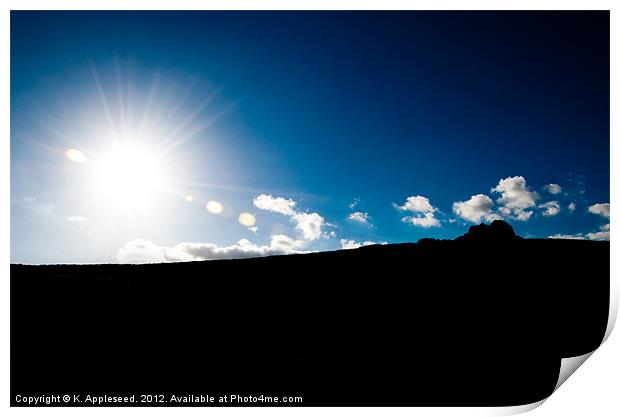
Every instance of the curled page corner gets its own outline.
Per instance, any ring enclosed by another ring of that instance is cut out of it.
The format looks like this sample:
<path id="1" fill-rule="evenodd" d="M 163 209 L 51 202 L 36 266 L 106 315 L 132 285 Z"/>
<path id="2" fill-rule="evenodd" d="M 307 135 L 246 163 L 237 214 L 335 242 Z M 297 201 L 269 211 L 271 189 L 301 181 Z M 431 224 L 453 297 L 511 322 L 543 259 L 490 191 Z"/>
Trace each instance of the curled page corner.
<path id="1" fill-rule="evenodd" d="M 562 358 L 560 370 L 557 383 L 553 391 L 554 392 L 591 356 L 597 349 L 598 349 L 598 348 L 582 355 L 571 357 Z M 599 347 L 606 341 L 614 328 L 617 316 L 618 304 L 618 292 L 615 290 L 613 280 L 610 280 L 610 298 L 609 313 L 605 333 L 599 345 Z"/>
<path id="2" fill-rule="evenodd" d="M 554 392 L 578 369 L 598 348 L 590 352 L 582 355 L 572 357 L 562 358 L 560 370 L 557 382 L 553 392 Z M 601 345 L 607 340 L 615 324 L 617 313 L 617 299 L 614 292 L 612 292 L 612 298 L 610 301 L 609 315 L 606 329 Z"/>
<path id="3" fill-rule="evenodd" d="M 525 413 L 533 410 L 537 408 L 547 401 L 547 400 L 579 367 L 595 352 L 593 351 L 577 357 L 562 358 L 557 383 L 551 395 L 538 401 L 532 403 L 515 406 L 498 407 L 495 413 L 491 413 L 487 415 L 502 416 L 515 415 Z"/>
<path id="4" fill-rule="evenodd" d="M 609 314 L 605 333 L 602 340 L 601 344 L 605 342 L 608 338 L 614 328 L 617 317 L 620 293 L 617 284 L 616 280 L 610 279 L 609 285 L 610 295 Z"/>
<path id="5" fill-rule="evenodd" d="M 557 382 L 553 392 L 555 392 L 576 370 L 597 350 L 578 356 L 566 358 L 562 358 L 560 370 Z"/>
<path id="6" fill-rule="evenodd" d="M 496 416 L 500 416 L 515 415 L 525 413 L 535 409 L 544 403 L 549 397 L 543 399 L 529 404 L 514 406 L 502 407 L 497 410 Z"/>
<path id="7" fill-rule="evenodd" d="M 572 357 L 562 358 L 557 383 L 551 395 L 538 401 L 532 403 L 516 406 L 498 407 L 495 413 L 489 413 L 485 415 L 503 416 L 510 415 L 515 415 L 528 412 L 533 410 L 540 406 L 563 385 L 574 372 L 591 356 L 595 353 L 598 348 L 584 354 Z M 609 315 L 606 330 L 603 339 L 599 347 L 607 340 L 615 325 L 618 307 L 618 301 L 617 292 L 611 291 Z"/>

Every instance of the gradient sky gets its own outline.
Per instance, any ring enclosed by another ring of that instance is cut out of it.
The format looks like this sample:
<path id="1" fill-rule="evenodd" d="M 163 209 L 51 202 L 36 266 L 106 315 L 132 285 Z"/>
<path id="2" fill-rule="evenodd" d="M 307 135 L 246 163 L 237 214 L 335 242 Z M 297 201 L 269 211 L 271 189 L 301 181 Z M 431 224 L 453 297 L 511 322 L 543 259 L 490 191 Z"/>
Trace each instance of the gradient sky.
<path id="1" fill-rule="evenodd" d="M 462 235 L 471 224 L 505 218 L 521 236 L 606 239 L 609 235 L 609 12 L 81 12 L 11 12 L 11 262 L 28 263 L 133 262 L 208 259 L 337 249 L 369 242 L 407 242 L 423 237 L 450 238 Z M 102 159 L 131 142 L 138 153 L 157 157 L 157 166 L 149 171 L 115 168 L 118 158 L 101 174 Z M 139 208 L 127 206 L 116 189 L 104 193 L 92 172 L 123 188 L 141 178 Z M 81 161 L 66 157 L 69 149 L 77 149 L 86 157 Z M 219 202 L 222 213 L 206 210 L 207 201 Z"/>

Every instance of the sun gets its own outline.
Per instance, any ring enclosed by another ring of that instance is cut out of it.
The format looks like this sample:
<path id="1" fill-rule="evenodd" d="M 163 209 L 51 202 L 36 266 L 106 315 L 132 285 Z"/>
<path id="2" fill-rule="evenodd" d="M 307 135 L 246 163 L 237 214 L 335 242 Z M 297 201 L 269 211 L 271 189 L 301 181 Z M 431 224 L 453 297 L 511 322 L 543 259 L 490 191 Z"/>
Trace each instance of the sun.
<path id="1" fill-rule="evenodd" d="M 130 143 L 121 143 L 110 148 L 97 157 L 93 164 L 93 190 L 98 200 L 104 203 L 106 207 L 123 212 L 132 212 L 148 210 L 165 191 L 168 176 L 166 170 L 166 160 L 147 146 Z"/>

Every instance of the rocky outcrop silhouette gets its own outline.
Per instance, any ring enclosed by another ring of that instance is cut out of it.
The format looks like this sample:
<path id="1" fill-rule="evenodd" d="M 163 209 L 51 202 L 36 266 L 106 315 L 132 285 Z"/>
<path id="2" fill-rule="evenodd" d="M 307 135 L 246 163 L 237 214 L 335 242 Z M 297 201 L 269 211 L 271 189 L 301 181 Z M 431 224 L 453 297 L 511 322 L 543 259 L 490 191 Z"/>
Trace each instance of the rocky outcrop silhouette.
<path id="1" fill-rule="evenodd" d="M 503 220 L 495 220 L 489 225 L 483 223 L 479 225 L 471 226 L 466 234 L 465 234 L 454 239 L 457 241 L 476 241 L 499 242 L 509 242 L 515 240 L 524 239 L 516 235 L 512 226 Z"/>

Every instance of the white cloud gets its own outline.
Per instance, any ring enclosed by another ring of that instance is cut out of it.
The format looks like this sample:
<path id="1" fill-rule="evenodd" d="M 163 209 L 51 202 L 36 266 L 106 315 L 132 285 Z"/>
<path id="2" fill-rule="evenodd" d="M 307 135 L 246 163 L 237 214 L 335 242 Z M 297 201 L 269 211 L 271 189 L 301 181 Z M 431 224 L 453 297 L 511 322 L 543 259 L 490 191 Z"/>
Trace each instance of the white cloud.
<path id="1" fill-rule="evenodd" d="M 528 221 L 531 217 L 533 212 L 525 210 L 536 205 L 536 201 L 539 197 L 538 192 L 530 191 L 523 176 L 507 177 L 500 180 L 497 186 L 490 190 L 501 195 L 496 201 L 500 206 L 500 211 L 505 215 L 510 215 L 515 219 L 521 221 Z"/>
<path id="2" fill-rule="evenodd" d="M 560 239 L 579 240 L 585 240 L 585 237 L 580 233 L 578 234 L 572 234 L 574 235 L 568 234 L 557 234 L 549 236 L 547 237 L 550 239 Z"/>
<path id="3" fill-rule="evenodd" d="M 543 212 L 543 216 L 553 216 L 557 215 L 560 211 L 560 205 L 558 201 L 550 201 L 548 202 L 540 205 L 537 207 L 545 209 Z"/>
<path id="4" fill-rule="evenodd" d="M 354 208 L 361 203 L 361 199 L 359 198 L 354 198 L 353 201 L 347 206 L 351 209 L 355 209 Z"/>
<path id="5" fill-rule="evenodd" d="M 434 227 L 441 227 L 441 222 L 435 217 L 434 213 L 439 211 L 438 209 L 432 205 L 427 197 L 421 196 L 409 196 L 403 205 L 392 204 L 398 211 L 409 211 L 416 214 L 412 216 L 404 216 L 401 220 L 406 223 L 410 223 L 416 226 L 427 228 Z"/>
<path id="6" fill-rule="evenodd" d="M 526 184 L 525 178 L 521 176 L 516 176 L 500 180 L 497 186 L 490 191 L 501 194 L 497 201 L 497 203 L 510 209 L 524 209 L 535 206 L 535 202 L 539 197 L 537 193 L 529 190 Z"/>
<path id="7" fill-rule="evenodd" d="M 412 216 L 407 216 L 402 218 L 401 220 L 406 223 L 410 223 L 417 226 L 425 228 L 436 227 L 442 226 L 441 225 L 440 221 L 434 217 L 434 212 L 427 212 L 422 215 Z"/>
<path id="8" fill-rule="evenodd" d="M 525 221 L 529 220 L 533 213 L 532 211 L 521 209 L 511 209 L 503 206 L 498 208 L 499 212 L 505 217 L 520 221 Z"/>
<path id="9" fill-rule="evenodd" d="M 550 236 L 548 238 L 557 239 L 566 239 L 583 240 L 587 239 L 592 240 L 610 240 L 610 224 L 606 224 L 601 226 L 599 231 L 587 233 L 585 236 L 581 233 L 573 234 L 574 235 L 566 234 L 558 234 Z"/>
<path id="10" fill-rule="evenodd" d="M 83 224 L 87 222 L 88 220 L 88 218 L 87 217 L 79 216 L 69 216 L 67 219 L 67 221 L 72 223 Z"/>
<path id="11" fill-rule="evenodd" d="M 364 224 L 368 224 L 369 222 L 369 217 L 368 213 L 364 212 L 358 212 L 360 211 L 349 214 L 348 219 L 352 221 L 358 222 Z"/>
<path id="12" fill-rule="evenodd" d="M 257 235 L 258 228 L 257 226 L 253 226 L 251 227 L 247 227 L 247 230 L 251 231 L 255 235 Z"/>
<path id="13" fill-rule="evenodd" d="M 603 217 L 609 218 L 610 216 L 610 204 L 608 203 L 600 203 L 589 206 L 588 210 L 590 213 L 599 215 Z"/>
<path id="14" fill-rule="evenodd" d="M 364 246 L 374 245 L 378 243 L 372 241 L 356 242 L 358 241 L 347 239 L 341 239 L 340 241 L 342 249 L 355 249 Z"/>
<path id="15" fill-rule="evenodd" d="M 562 192 L 562 188 L 560 185 L 553 183 L 551 183 L 546 185 L 542 188 L 544 189 L 551 194 L 556 195 L 561 193 Z"/>
<path id="16" fill-rule="evenodd" d="M 49 218 L 56 217 L 55 209 L 54 205 L 49 203 L 39 202 L 36 197 L 11 197 L 11 203 L 16 205 L 23 209 L 27 210 L 37 217 L 45 218 L 45 217 Z"/>
<path id="17" fill-rule="evenodd" d="M 152 263 L 228 259 L 235 259 L 259 257 L 273 255 L 281 255 L 307 252 L 300 249 L 305 245 L 304 241 L 296 240 L 284 235 L 273 235 L 269 245 L 257 245 L 246 239 L 239 240 L 236 244 L 228 246 L 221 246 L 211 243 L 199 243 L 186 242 L 177 244 L 173 247 L 159 246 L 147 240 L 137 239 L 128 242 L 117 252 L 116 261 L 120 263 Z"/>
<path id="18" fill-rule="evenodd" d="M 171 249 L 164 247 L 160 247 L 149 241 L 141 239 L 135 239 L 126 243 L 116 254 L 116 261 L 120 263 L 153 263 L 166 262 L 165 253 Z"/>
<path id="19" fill-rule="evenodd" d="M 533 213 L 532 211 L 529 211 L 521 209 L 515 209 L 514 208 L 513 213 L 515 217 L 514 218 L 519 221 L 528 221 L 531 217 Z"/>
<path id="20" fill-rule="evenodd" d="M 394 205 L 398 210 L 403 211 L 407 211 L 416 212 L 420 213 L 435 212 L 437 209 L 431 205 L 429 199 L 426 197 L 417 195 L 419 196 L 413 196 L 407 197 L 406 202 L 402 206 Z"/>
<path id="21" fill-rule="evenodd" d="M 486 216 L 485 220 L 489 222 L 491 222 L 495 220 L 503 220 L 503 217 L 497 213 L 491 213 L 490 215 Z"/>
<path id="22" fill-rule="evenodd" d="M 30 208 L 32 209 L 36 212 L 43 215 L 55 217 L 54 205 L 46 203 L 41 203 L 39 204 L 34 205 Z"/>
<path id="23" fill-rule="evenodd" d="M 271 195 L 261 194 L 253 199 L 253 203 L 257 208 L 282 214 L 290 216 L 294 215 L 295 213 L 294 207 L 296 206 L 296 202 L 291 199 L 286 199 L 282 197 L 274 197 Z"/>
<path id="24" fill-rule="evenodd" d="M 586 237 L 591 240 L 609 240 L 610 236 L 610 232 L 608 231 L 599 231 L 597 232 L 593 232 L 586 234 Z"/>
<path id="25" fill-rule="evenodd" d="M 476 194 L 478 195 L 471 196 L 469 200 L 465 201 L 458 201 L 453 203 L 452 209 L 455 214 L 465 220 L 474 223 L 479 223 L 484 220 L 487 221 L 502 219 L 502 217 L 492 211 L 494 204 L 491 198 L 483 194 Z"/>
<path id="26" fill-rule="evenodd" d="M 290 217 L 295 224 L 295 229 L 300 231 L 305 239 L 310 241 L 320 238 L 328 238 L 333 236 L 333 233 L 327 233 L 322 231 L 323 226 L 330 226 L 320 214 L 315 212 L 309 213 L 299 212 L 294 209 L 297 204 L 294 200 L 281 197 L 275 197 L 270 195 L 262 194 L 253 199 L 253 203 L 257 208 L 282 214 Z"/>
<path id="27" fill-rule="evenodd" d="M 568 207 L 569 212 L 573 213 L 576 209 L 576 204 L 573 202 L 572 202 L 568 205 L 567 209 Z"/>
<path id="28" fill-rule="evenodd" d="M 600 231 L 596 232 L 592 232 L 585 235 L 591 240 L 609 240 L 610 238 L 610 225 L 609 223 L 600 227 Z"/>
<path id="29" fill-rule="evenodd" d="M 271 241 L 269 247 L 271 251 L 279 251 L 283 254 L 296 253 L 303 253 L 302 251 L 298 251 L 307 243 L 305 241 L 299 240 L 294 239 L 281 234 L 271 236 Z"/>
<path id="30" fill-rule="evenodd" d="M 296 229 L 301 231 L 303 235 L 306 240 L 315 240 L 321 237 L 327 237 L 330 235 L 322 233 L 322 228 L 325 223 L 325 219 L 317 213 L 313 212 L 314 213 L 297 213 L 292 216 L 293 221 L 297 223 L 295 227 Z"/>

